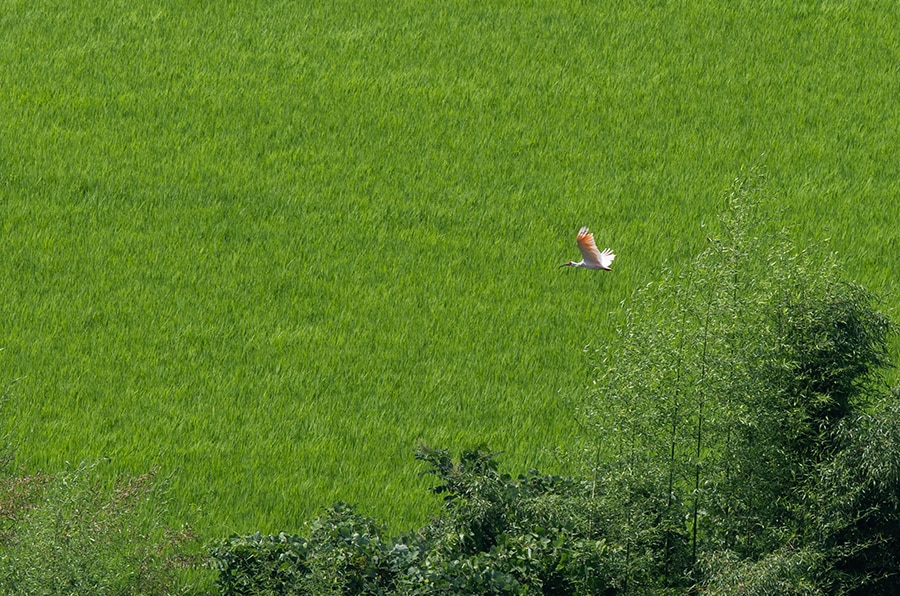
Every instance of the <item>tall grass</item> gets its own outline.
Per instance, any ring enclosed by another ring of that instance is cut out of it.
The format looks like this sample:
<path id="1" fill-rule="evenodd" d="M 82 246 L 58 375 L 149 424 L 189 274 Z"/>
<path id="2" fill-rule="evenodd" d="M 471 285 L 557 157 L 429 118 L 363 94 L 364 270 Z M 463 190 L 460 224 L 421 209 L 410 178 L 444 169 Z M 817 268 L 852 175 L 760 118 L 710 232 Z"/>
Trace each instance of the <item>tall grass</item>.
<path id="1" fill-rule="evenodd" d="M 698 251 L 722 190 L 743 165 L 763 160 L 799 243 L 827 238 L 860 283 L 890 293 L 898 276 L 898 165 L 893 152 L 900 129 L 897 6 L 883 1 L 857 10 L 834 3 L 664 6 L 635 2 L 613 8 L 585 3 L 310 3 L 170 4 L 6 1 L 0 11 L 0 211 L 6 243 L 0 278 L 1 364 L 5 378 L 20 377 L 6 424 L 22 461 L 35 470 L 108 455 L 125 472 L 175 469 L 179 512 L 207 534 L 290 528 L 334 500 L 367 503 L 367 512 L 403 527 L 419 522 L 436 507 L 423 499 L 411 453 L 418 439 L 457 450 L 484 441 L 517 467 L 554 465 L 554 448 L 568 446 L 576 434 L 570 407 L 591 375 L 582 348 L 612 340 L 609 313 L 664 265 Z M 610 276 L 554 270 L 574 254 L 573 231 L 586 224 L 620 255 Z"/>

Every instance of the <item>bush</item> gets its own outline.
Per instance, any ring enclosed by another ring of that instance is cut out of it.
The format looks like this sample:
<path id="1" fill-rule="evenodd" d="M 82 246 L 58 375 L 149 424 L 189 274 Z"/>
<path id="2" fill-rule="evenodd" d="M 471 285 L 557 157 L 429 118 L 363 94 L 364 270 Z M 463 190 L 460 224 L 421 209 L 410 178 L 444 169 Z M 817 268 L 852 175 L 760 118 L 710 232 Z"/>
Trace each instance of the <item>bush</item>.
<path id="1" fill-rule="evenodd" d="M 327 514 L 308 523 L 306 536 L 280 534 L 276 536 L 251 535 L 246 537 L 232 536 L 210 551 L 219 574 L 217 583 L 224 594 L 382 594 L 393 590 L 408 564 L 414 563 L 417 553 L 398 540 L 386 541 L 382 538 L 383 529 L 371 519 L 356 513 L 353 507 L 345 504 L 337 504 L 327 510 Z"/>
<path id="2" fill-rule="evenodd" d="M 888 595 L 900 593 L 900 399 L 900 387 L 881 408 L 843 421 L 834 431 L 835 456 L 817 466 L 805 502 L 807 542 L 815 544 L 824 556 L 825 578 L 829 593 Z"/>
<path id="3" fill-rule="evenodd" d="M 720 229 L 709 238 L 709 247 L 683 273 L 670 272 L 663 280 L 638 294 L 621 327 L 618 344 L 598 362 L 598 383 L 585 411 L 595 440 L 590 462 L 608 490 L 598 493 L 630 552 L 628 581 L 652 590 L 688 587 L 713 593 L 835 593 L 897 590 L 898 560 L 891 555 L 898 516 L 893 476 L 900 453 L 882 374 L 889 363 L 887 345 L 891 325 L 864 288 L 840 280 L 834 263 L 816 264 L 809 255 L 795 251 L 783 233 L 767 228 L 759 178 L 735 181 Z M 864 448 L 879 443 L 880 450 Z"/>
<path id="4" fill-rule="evenodd" d="M 212 550 L 215 566 L 219 573 L 217 582 L 224 594 L 279 594 L 300 592 L 304 578 L 310 569 L 304 564 L 307 552 L 307 542 L 301 537 L 282 533 L 277 536 L 265 536 L 257 533 L 246 537 L 234 535 Z"/>
<path id="5" fill-rule="evenodd" d="M 534 473 L 515 478 L 499 473 L 495 455 L 482 450 L 465 451 L 455 463 L 445 451 L 421 447 L 416 456 L 429 463 L 439 483 L 434 490 L 445 497 L 443 516 L 413 534 L 386 539 L 382 528 L 344 503 L 328 509 L 326 515 L 308 523 L 305 536 L 233 536 L 211 550 L 219 575 L 218 584 L 224 594 L 502 594 L 547 593 L 554 594 L 601 593 L 614 583 L 615 572 L 598 522 L 585 512 L 590 511 L 588 484 Z"/>

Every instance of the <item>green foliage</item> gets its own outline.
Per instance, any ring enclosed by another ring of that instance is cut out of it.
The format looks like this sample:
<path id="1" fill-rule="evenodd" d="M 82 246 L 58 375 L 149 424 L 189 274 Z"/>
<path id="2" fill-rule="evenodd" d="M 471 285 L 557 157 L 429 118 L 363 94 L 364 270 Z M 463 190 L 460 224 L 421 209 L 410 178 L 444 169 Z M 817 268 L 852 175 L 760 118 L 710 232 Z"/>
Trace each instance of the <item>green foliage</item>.
<path id="1" fill-rule="evenodd" d="M 900 407 L 898 386 L 876 411 L 843 419 L 833 433 L 834 456 L 816 466 L 812 481 L 804 496 L 806 539 L 817 546 L 824 555 L 823 574 L 829 593 L 895 595 L 900 589 Z"/>
<path id="2" fill-rule="evenodd" d="M 891 323 L 876 307 L 874 297 L 859 286 L 841 281 L 832 263 L 818 264 L 807 254 L 796 252 L 783 235 L 768 228 L 761 215 L 772 208 L 762 193 L 761 176 L 736 180 L 720 228 L 712 231 L 708 248 L 682 273 L 673 273 L 638 295 L 619 333 L 620 342 L 598 364 L 599 382 L 585 412 L 595 434 L 595 455 L 589 457 L 600 485 L 610 488 L 597 492 L 605 508 L 613 513 L 613 526 L 639 531 L 621 532 L 633 559 L 629 580 L 642 586 L 675 587 L 695 582 L 712 593 L 829 593 L 896 589 L 897 560 L 889 555 L 896 546 L 890 537 L 899 521 L 893 476 L 900 446 L 895 440 L 896 416 L 888 411 L 884 371 L 891 364 L 887 349 Z M 874 441 L 883 451 L 861 450 Z M 888 487 L 885 491 L 861 489 L 870 486 Z"/>
<path id="3" fill-rule="evenodd" d="M 826 455 L 835 424 L 865 407 L 865 399 L 873 397 L 872 381 L 889 363 L 887 349 L 888 319 L 874 308 L 872 296 L 859 286 L 837 282 L 828 282 L 822 287 L 802 288 L 794 295 L 782 296 L 774 306 L 773 324 L 778 327 L 781 344 L 777 354 L 781 375 L 771 372 L 775 386 L 770 397 L 781 403 L 764 405 L 779 406 L 789 421 L 790 426 L 782 425 L 779 433 L 786 448 L 806 459 Z"/>
<path id="4" fill-rule="evenodd" d="M 336 505 L 308 524 L 305 536 L 233 536 L 211 551 L 220 575 L 217 583 L 225 594 L 450 594 L 598 594 L 614 587 L 617 580 L 616 560 L 609 555 L 601 524 L 592 516 L 587 484 L 534 473 L 514 479 L 498 472 L 495 456 L 482 450 L 467 451 L 454 463 L 447 452 L 422 447 L 416 455 L 431 466 L 429 473 L 438 476 L 440 483 L 433 490 L 445 496 L 444 515 L 415 533 L 385 539 L 382 528 L 347 505 Z"/>
<path id="5" fill-rule="evenodd" d="M 837 593 L 824 590 L 817 576 L 824 562 L 822 553 L 814 548 L 805 548 L 799 549 L 787 543 L 785 546 L 765 555 L 758 559 L 743 559 L 730 550 L 711 552 L 705 561 L 703 593 L 708 595 L 773 596 L 816 596 Z"/>
<path id="6" fill-rule="evenodd" d="M 614 585 L 617 577 L 608 553 L 603 521 L 591 505 L 589 483 L 556 476 L 544 476 L 534 471 L 516 478 L 498 472 L 494 455 L 482 449 L 463 451 L 458 464 L 454 464 L 446 451 L 422 447 L 416 456 L 432 465 L 429 473 L 438 476 L 441 482 L 432 490 L 444 495 L 445 507 L 442 517 L 424 532 L 431 538 L 430 560 L 442 570 L 434 581 L 459 576 L 449 585 L 486 593 L 518 593 L 533 590 L 561 594 L 585 593 Z M 462 579 L 488 581 L 479 571 L 490 574 L 491 584 L 466 585 Z"/>
<path id="7" fill-rule="evenodd" d="M 300 591 L 308 567 L 304 563 L 307 551 L 306 542 L 301 537 L 288 535 L 282 533 L 277 536 L 264 536 L 257 533 L 252 535 L 242 537 L 234 535 L 225 540 L 222 545 L 212 549 L 212 554 L 218 573 L 217 582 L 224 594 L 287 594 Z"/>
<path id="8" fill-rule="evenodd" d="M 349 505 L 337 504 L 327 510 L 327 515 L 308 523 L 308 534 L 304 537 L 293 535 L 264 536 L 257 534 L 245 537 L 235 535 L 211 550 L 219 575 L 217 582 L 224 594 L 276 594 L 297 593 L 320 594 L 382 594 L 393 588 L 398 575 L 416 559 L 415 552 L 400 542 L 390 543 L 382 539 L 383 529 L 372 520 L 358 514 Z"/>
<path id="9" fill-rule="evenodd" d="M 176 573 L 191 562 L 184 547 L 193 539 L 187 531 L 172 532 L 165 529 L 162 519 L 165 503 L 165 485 L 152 473 L 137 477 L 119 479 L 110 486 L 102 485 L 95 466 L 86 465 L 55 475 L 20 475 L 11 465 L 5 467 L 0 483 L 0 510 L 3 526 L 0 548 L 0 593 L 9 594 L 172 594 L 189 591 Z"/>

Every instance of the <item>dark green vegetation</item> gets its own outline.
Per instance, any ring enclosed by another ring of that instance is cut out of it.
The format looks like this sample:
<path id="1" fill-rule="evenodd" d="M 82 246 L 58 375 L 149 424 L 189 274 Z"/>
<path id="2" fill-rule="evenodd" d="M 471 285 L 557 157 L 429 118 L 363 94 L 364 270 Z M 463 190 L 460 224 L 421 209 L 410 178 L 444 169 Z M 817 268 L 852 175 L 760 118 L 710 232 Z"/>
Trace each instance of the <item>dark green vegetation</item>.
<path id="1" fill-rule="evenodd" d="M 53 472 L 108 456 L 110 475 L 173 474 L 171 523 L 190 521 L 203 537 L 294 528 L 338 499 L 360 504 L 395 530 L 420 526 L 438 509 L 409 454 L 419 440 L 457 452 L 485 441 L 516 474 L 531 467 L 575 475 L 553 452 L 576 441 L 572 412 L 591 376 L 581 348 L 615 343 L 609 313 L 671 263 L 698 253 L 728 182 L 745 164 L 764 161 L 794 238 L 802 247 L 829 237 L 851 279 L 891 297 L 900 268 L 897 136 L 900 126 L 900 16 L 896 2 L 696 2 L 687 7 L 659 2 L 264 2 L 192 2 L 0 0 L 0 220 L 4 241 L 0 270 L 0 380 L 23 379 L 10 390 L 3 429 L 28 473 Z M 574 232 L 586 224 L 619 254 L 613 275 L 554 270 L 574 252 Z"/>
<path id="2" fill-rule="evenodd" d="M 493 455 L 481 450 L 464 452 L 457 464 L 444 451 L 421 448 L 418 454 L 440 481 L 435 491 L 446 496 L 442 516 L 415 533 L 389 538 L 381 525 L 340 505 L 309 524 L 305 535 L 232 537 L 213 550 L 224 593 L 397 594 L 806 594 L 897 594 L 900 584 L 900 388 L 889 389 L 882 374 L 890 365 L 886 343 L 892 326 L 863 288 L 840 280 L 833 267 L 818 264 L 754 221 L 755 180 L 737 182 L 723 230 L 711 237 L 709 247 L 683 272 L 669 274 L 634 300 L 613 348 L 598 363 L 596 389 L 585 410 L 590 447 L 585 451 L 583 480 L 528 474 L 515 479 L 499 473 Z"/>

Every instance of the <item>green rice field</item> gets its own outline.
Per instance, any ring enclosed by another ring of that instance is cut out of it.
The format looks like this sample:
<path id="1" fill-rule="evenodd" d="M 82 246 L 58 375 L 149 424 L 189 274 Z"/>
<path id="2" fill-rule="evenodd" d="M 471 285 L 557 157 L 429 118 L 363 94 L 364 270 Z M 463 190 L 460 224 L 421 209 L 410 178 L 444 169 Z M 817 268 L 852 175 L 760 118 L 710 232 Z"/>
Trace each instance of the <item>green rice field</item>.
<path id="1" fill-rule="evenodd" d="M 173 476 L 171 516 L 210 538 L 236 532 L 292 530 L 336 500 L 351 502 L 400 531 L 422 523 L 439 507 L 412 456 L 418 441 L 454 450 L 483 444 L 499 452 L 508 471 L 567 471 L 574 463 L 560 454 L 580 441 L 575 409 L 592 378 L 590 355 L 610 342 L 620 304 L 661 272 L 701 251 L 733 179 L 755 168 L 766 173 L 768 191 L 783 208 L 771 214 L 773 227 L 787 226 L 797 245 L 839 254 L 848 278 L 882 294 L 896 319 L 900 294 L 900 4 L 886 1 L 690 2 L 493 1 L 199 2 L 0 0 L 0 325 L 0 381 L 6 389 L 1 428 L 25 469 L 53 471 L 84 461 L 108 460 L 110 473 L 137 474 L 155 467 Z M 556 268 L 577 255 L 575 232 L 585 224 L 618 255 L 612 273 Z"/>

